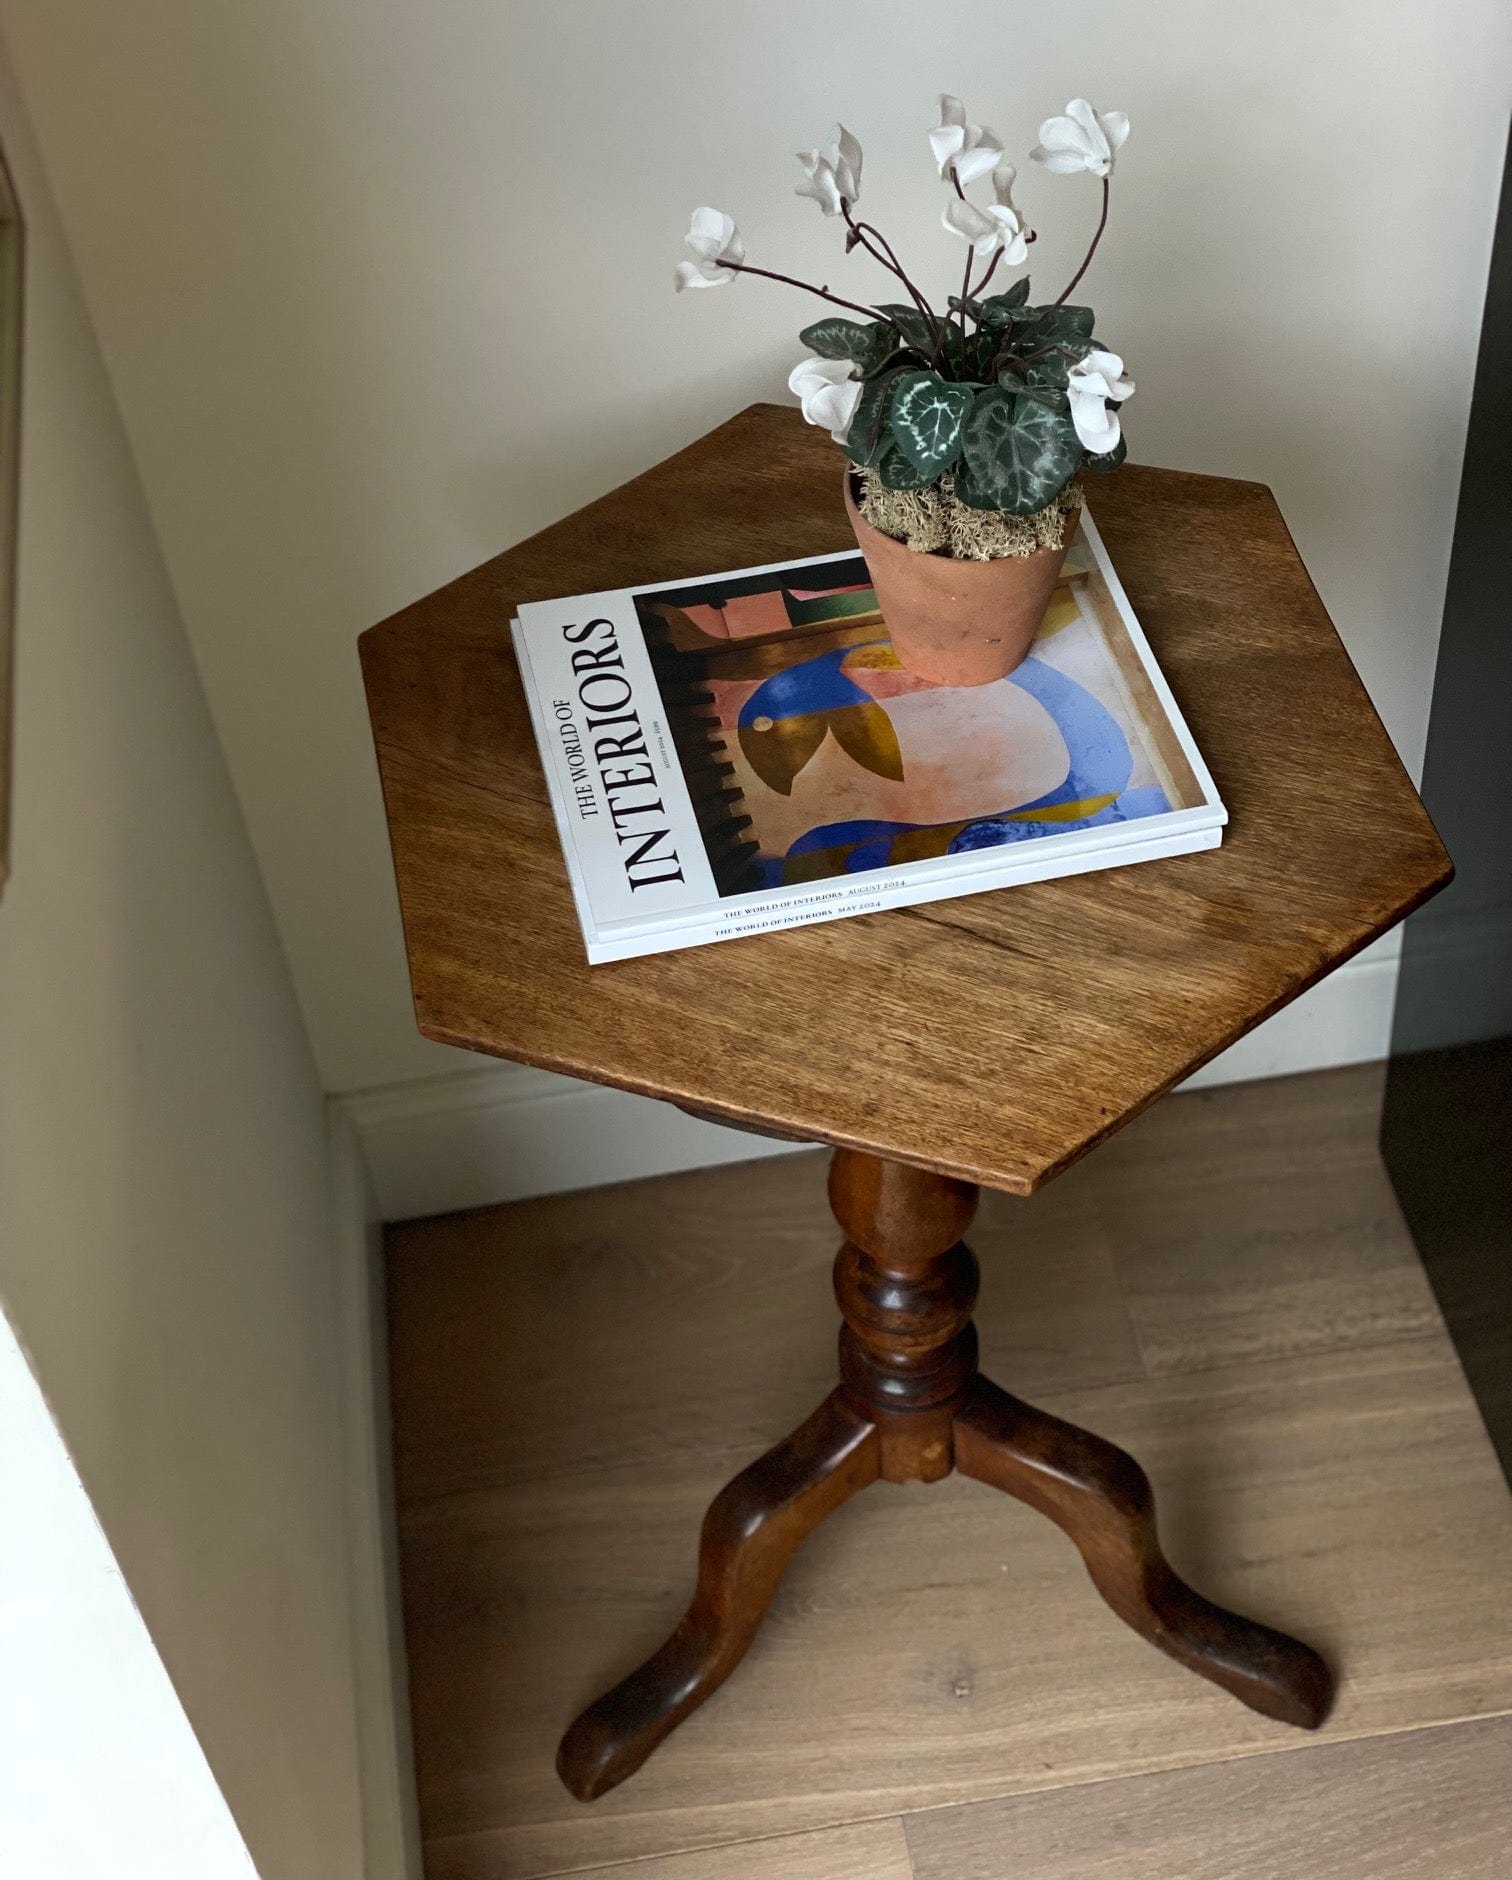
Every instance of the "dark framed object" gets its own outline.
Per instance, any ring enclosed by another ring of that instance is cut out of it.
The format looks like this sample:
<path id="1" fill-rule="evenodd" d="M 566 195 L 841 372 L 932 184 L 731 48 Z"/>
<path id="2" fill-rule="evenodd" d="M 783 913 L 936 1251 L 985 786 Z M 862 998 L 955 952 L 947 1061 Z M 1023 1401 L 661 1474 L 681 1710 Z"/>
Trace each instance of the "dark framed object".
<path id="1" fill-rule="evenodd" d="M 1424 766 L 1423 797 L 1456 861 L 1457 879 L 1438 903 L 1407 923 L 1381 1134 L 1383 1153 L 1405 1215 L 1504 1469 L 1512 1481 L 1512 828 L 1504 810 L 1512 785 L 1512 746 L 1505 723 L 1512 692 L 1512 645 L 1506 598 L 1508 501 L 1512 486 L 1512 152 L 1508 150 L 1472 398 Z"/>
<path id="2" fill-rule="evenodd" d="M 9 874 L 13 651 L 18 466 L 20 429 L 20 362 L 23 280 L 23 222 L 5 159 L 0 151 L 0 888 Z"/>

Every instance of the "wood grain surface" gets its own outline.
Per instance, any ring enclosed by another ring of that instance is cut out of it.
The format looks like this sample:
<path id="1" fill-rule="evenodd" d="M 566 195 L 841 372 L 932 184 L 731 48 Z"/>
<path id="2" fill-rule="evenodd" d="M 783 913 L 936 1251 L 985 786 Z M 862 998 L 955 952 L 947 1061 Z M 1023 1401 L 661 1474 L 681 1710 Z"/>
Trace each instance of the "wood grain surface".
<path id="1" fill-rule="evenodd" d="M 1238 1761 L 913 1817 L 906 1826 L 915 1880 L 1003 1880 L 1007 1875 L 1062 1880 L 1297 1880 L 1504 1880 L 1512 1838 L 1512 1716 Z"/>
<path id="2" fill-rule="evenodd" d="M 719 1116 L 883 1155 L 1026 1194 L 1410 910 L 1448 878 L 1449 864 L 1264 486 L 1128 466 L 1093 489 L 1093 515 L 1233 817 L 1221 850 L 589 969 L 507 631 L 519 603 L 844 549 L 849 543 L 834 447 L 794 411 L 756 405 L 658 467 L 366 633 L 361 650 L 394 853 L 418 1024 L 428 1037 L 685 1103 Z"/>
<path id="3" fill-rule="evenodd" d="M 831 1831 L 742 1843 L 685 1854 L 578 1872 L 573 1880 L 913 1880 L 902 1824 L 895 1819 Z"/>
<path id="4" fill-rule="evenodd" d="M 1157 1105 L 1076 1173 L 1100 1195 L 1099 1226 L 1115 1250 L 1123 1298 L 1149 1371 L 1180 1370 L 1407 1338 L 1438 1328 L 1440 1315 L 1374 1139 L 1386 1067 L 1378 1063 L 1287 1080 L 1284 1108 L 1268 1082 L 1186 1094 L 1177 1107 Z"/>
<path id="5" fill-rule="evenodd" d="M 1152 1650 L 1093 1595 L 1077 1551 L 1042 1517 L 958 1475 L 926 1487 L 874 1487 L 824 1523 L 800 1549 L 739 1675 L 681 1727 L 630 1783 L 585 1808 L 563 1789 L 554 1766 L 559 1736 L 575 1712 L 669 1635 L 693 1585 L 695 1535 L 711 1494 L 750 1457 L 734 1449 L 701 1461 L 562 1471 L 504 1489 L 413 1502 L 400 1511 L 407 1647 L 428 1880 L 526 1880 L 575 1868 L 1274 1751 L 1297 1737 Z M 1345 1672 L 1323 1741 L 1512 1710 L 1512 1643 L 1505 1622 L 1512 1539 L 1506 1489 L 1448 1341 L 1441 1337 L 1057 1395 L 1049 1407 L 1139 1455 L 1157 1491 L 1169 1560 L 1215 1599 L 1305 1637 Z M 545 1373 L 548 1388 L 572 1388 L 570 1361 Z"/>
<path id="6" fill-rule="evenodd" d="M 559 1786 L 552 1757 L 570 1716 L 668 1636 L 692 1589 L 697 1529 L 711 1493 L 811 1409 L 833 1378 L 832 1226 L 817 1154 L 528 1203 L 389 1230 L 390 1326 L 406 1624 L 428 1880 L 512 1880 L 1038 1791 L 1063 1791 L 1073 1812 L 1092 1783 L 1288 1749 L 1298 1738 L 1154 1653 L 1100 1604 L 1072 1544 L 1037 1514 L 966 1479 L 868 1490 L 826 1521 L 800 1549 L 740 1672 L 622 1788 L 584 1809 Z M 1213 1598 L 1306 1637 L 1345 1673 L 1323 1743 L 1512 1710 L 1512 1505 L 1458 1364 L 1430 1304 L 1406 1308 L 1410 1246 L 1366 1178 L 1376 1073 L 1349 1071 L 1176 1097 L 1139 1120 L 1116 1144 L 1026 1202 L 985 1194 L 970 1239 L 990 1265 L 976 1310 L 983 1364 L 1007 1384 L 1136 1454 L 1155 1484 L 1169 1559 Z M 1182 1231 L 1172 1253 L 1150 1233 L 1120 1247 L 1111 1229 L 1156 1167 Z M 1320 1288 L 1301 1288 L 1309 1220 L 1322 1221 Z M 1251 1137 L 1272 1174 L 1262 1207 L 1247 1169 Z M 1154 1375 L 1142 1363 L 1125 1300 L 1135 1300 Z M 1322 1833 L 1332 1801 L 1320 1793 L 1302 1811 Z M 1378 1290 L 1382 1314 L 1348 1304 Z"/>

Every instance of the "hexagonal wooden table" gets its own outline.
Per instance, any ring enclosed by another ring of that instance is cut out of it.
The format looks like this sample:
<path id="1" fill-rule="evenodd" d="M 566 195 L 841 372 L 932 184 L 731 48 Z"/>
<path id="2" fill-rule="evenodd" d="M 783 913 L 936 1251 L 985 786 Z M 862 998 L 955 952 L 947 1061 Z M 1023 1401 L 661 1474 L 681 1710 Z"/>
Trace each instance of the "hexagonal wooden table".
<path id="1" fill-rule="evenodd" d="M 836 1263 L 841 1383 L 803 1426 L 727 1485 L 705 1518 L 693 1604 L 667 1645 L 572 1724 L 558 1756 L 564 1782 L 586 1801 L 625 1779 L 741 1660 L 797 1544 L 829 1511 L 873 1480 L 935 1480 L 956 1469 L 1031 1503 L 1067 1530 L 1112 1609 L 1157 1646 L 1261 1712 L 1307 1728 L 1322 1721 L 1332 1674 L 1306 1645 L 1212 1605 L 1178 1579 L 1160 1554 L 1147 1478 L 1123 1451 L 1013 1399 L 976 1371 L 976 1262 L 962 1239 L 982 1184 L 1026 1195 L 1409 912 L 1450 878 L 1450 864 L 1263 485 L 1126 466 L 1090 491 L 1098 527 L 1232 814 L 1223 847 L 1210 852 L 589 968 L 507 630 L 519 603 L 848 549 L 837 453 L 793 411 L 757 405 L 664 463 L 363 635 L 361 646 L 420 1030 L 431 1038 L 658 1097 L 716 1119 L 835 1146 L 830 1195 L 845 1238 Z"/>

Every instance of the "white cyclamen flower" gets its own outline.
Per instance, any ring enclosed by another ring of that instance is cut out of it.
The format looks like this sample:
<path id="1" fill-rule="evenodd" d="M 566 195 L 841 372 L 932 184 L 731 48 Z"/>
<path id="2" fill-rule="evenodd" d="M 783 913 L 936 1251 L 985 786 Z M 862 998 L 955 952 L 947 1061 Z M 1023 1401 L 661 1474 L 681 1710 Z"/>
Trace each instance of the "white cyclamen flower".
<path id="1" fill-rule="evenodd" d="M 850 361 L 810 358 L 802 361 L 789 376 L 789 388 L 801 401 L 803 416 L 808 423 L 828 429 L 834 441 L 842 445 L 846 440 L 863 388 L 862 381 L 849 377 L 852 369 Z"/>
<path id="2" fill-rule="evenodd" d="M 1080 442 L 1090 454 L 1104 454 L 1114 449 L 1119 441 L 1121 429 L 1117 411 L 1109 408 L 1108 400 L 1122 402 L 1134 394 L 1134 381 L 1124 375 L 1123 360 L 1117 355 L 1094 348 L 1070 370 L 1067 387 L 1073 424 Z"/>
<path id="3" fill-rule="evenodd" d="M 813 149 L 797 153 L 806 173 L 806 182 L 796 188 L 795 193 L 816 199 L 825 215 L 831 216 L 840 212 L 843 204 L 855 204 L 859 197 L 859 185 L 862 166 L 862 150 L 856 139 L 843 125 L 836 123 L 825 150 Z"/>
<path id="4" fill-rule="evenodd" d="M 719 286 L 733 278 L 733 269 L 719 264 L 725 262 L 740 263 L 744 257 L 744 244 L 734 221 L 728 216 L 707 206 L 694 210 L 685 244 L 696 258 L 692 261 L 680 263 L 675 272 L 675 288 L 680 292 L 689 287 L 700 288 Z"/>
<path id="5" fill-rule="evenodd" d="M 942 180 L 953 174 L 964 188 L 994 169 L 1003 151 L 1002 143 L 990 129 L 967 122 L 965 108 L 961 100 L 951 94 L 940 94 L 941 124 L 928 135 Z"/>
<path id="6" fill-rule="evenodd" d="M 1031 157 L 1055 173 L 1070 174 L 1084 171 L 1106 179 L 1113 171 L 1115 153 L 1122 147 L 1129 133 L 1129 118 L 1122 112 L 1097 113 L 1086 99 L 1077 98 L 1068 103 L 1065 115 L 1048 118 L 1040 127 L 1040 143 L 1031 153 Z"/>
<path id="7" fill-rule="evenodd" d="M 995 199 L 998 204 L 1013 210 L 1017 214 L 1017 208 L 1012 199 L 1012 188 L 1017 176 L 1016 166 L 1002 161 L 992 171 L 992 181 Z"/>
<path id="8" fill-rule="evenodd" d="M 983 209 L 963 198 L 952 198 L 942 212 L 942 225 L 977 249 L 985 259 L 1002 247 L 1004 258 L 1010 266 L 1022 265 L 1028 258 L 1027 237 L 1020 218 L 1011 201 L 1011 189 L 1016 173 L 1013 165 L 1001 164 L 993 172 L 995 202 Z"/>

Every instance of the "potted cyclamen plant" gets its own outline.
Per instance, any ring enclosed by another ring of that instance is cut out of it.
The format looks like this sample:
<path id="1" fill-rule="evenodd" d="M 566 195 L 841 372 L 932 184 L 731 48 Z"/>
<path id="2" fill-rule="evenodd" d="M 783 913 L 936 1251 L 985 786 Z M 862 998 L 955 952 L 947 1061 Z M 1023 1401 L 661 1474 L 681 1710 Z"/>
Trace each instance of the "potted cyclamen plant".
<path id="1" fill-rule="evenodd" d="M 1031 305 L 1027 275 L 994 294 L 985 293 L 1000 265 L 1021 267 L 1035 238 L 1011 198 L 1016 173 L 993 131 L 969 122 L 960 99 L 941 95 L 941 124 L 928 134 L 940 178 L 951 192 L 940 219 L 968 248 L 960 288 L 939 312 L 905 271 L 890 243 L 872 223 L 857 218 L 863 152 L 853 135 L 837 124 L 827 149 L 799 152 L 806 178 L 797 191 L 845 222 L 847 253 L 859 247 L 902 283 L 908 302 L 867 305 L 748 262 L 735 222 L 710 207 L 695 211 L 686 241 L 694 259 L 676 268 L 677 289 L 714 287 L 748 273 L 802 288 L 860 318 L 826 317 L 799 334 L 812 353 L 788 380 L 809 422 L 827 428 L 848 457 L 844 499 L 900 661 L 917 674 L 942 684 L 973 685 L 1003 677 L 1022 661 L 1043 618 L 1080 516 L 1079 471 L 1114 469 L 1126 455 L 1117 407 L 1135 391 L 1119 356 L 1095 344 L 1093 310 L 1070 302 L 1107 225 L 1111 170 L 1130 129 L 1123 113 L 1098 113 L 1082 98 L 1042 124 L 1032 158 L 1053 172 L 1101 178 L 1101 214 L 1086 257 L 1055 301 Z M 975 201 L 968 190 L 990 187 L 991 200 Z"/>

